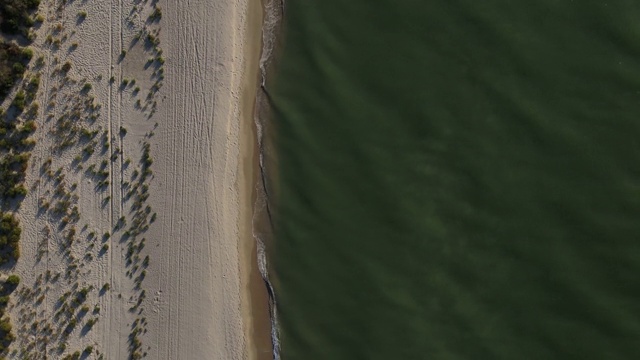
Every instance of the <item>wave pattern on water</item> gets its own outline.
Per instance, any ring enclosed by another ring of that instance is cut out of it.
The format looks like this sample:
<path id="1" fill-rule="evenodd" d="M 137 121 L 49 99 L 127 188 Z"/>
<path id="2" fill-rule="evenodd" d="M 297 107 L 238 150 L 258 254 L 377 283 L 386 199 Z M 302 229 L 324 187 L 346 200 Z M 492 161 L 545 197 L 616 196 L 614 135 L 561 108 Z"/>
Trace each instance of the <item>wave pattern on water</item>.
<path id="1" fill-rule="evenodd" d="M 326 360 L 378 359 L 623 360 L 637 358 L 640 329 L 640 255 L 640 169 L 640 103 L 638 99 L 640 84 L 640 2 L 564 1 L 457 0 L 453 1 L 382 0 L 374 2 L 359 0 L 287 1 L 283 49 L 276 48 L 277 71 L 270 70 L 269 92 L 277 138 L 275 241 L 267 241 L 272 279 L 277 292 L 279 332 L 283 359 Z"/>

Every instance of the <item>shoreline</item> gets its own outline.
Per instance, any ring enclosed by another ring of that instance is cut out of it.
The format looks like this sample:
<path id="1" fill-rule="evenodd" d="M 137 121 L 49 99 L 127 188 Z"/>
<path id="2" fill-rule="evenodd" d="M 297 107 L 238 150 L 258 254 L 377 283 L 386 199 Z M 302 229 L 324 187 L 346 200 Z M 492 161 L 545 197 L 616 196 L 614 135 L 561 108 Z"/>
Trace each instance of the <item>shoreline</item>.
<path id="1" fill-rule="evenodd" d="M 244 249 L 241 253 L 244 258 L 244 274 L 241 270 L 243 284 L 247 291 L 244 301 L 245 312 L 244 316 L 248 353 L 246 358 L 260 360 L 268 360 L 273 359 L 273 348 L 271 336 L 271 319 L 269 305 L 269 296 L 258 265 L 257 250 L 257 244 L 253 231 L 253 226 L 259 176 L 259 155 L 258 136 L 255 122 L 257 98 L 259 89 L 259 61 L 262 54 L 262 43 L 261 39 L 264 19 L 263 2 L 249 2 L 247 8 L 247 22 L 245 38 L 245 63 L 240 118 L 242 125 L 240 171 L 239 181 L 241 185 L 240 193 L 242 208 L 241 240 Z"/>
<path id="2" fill-rule="evenodd" d="M 274 70 L 275 57 L 274 53 L 278 50 L 285 5 L 283 0 L 261 0 L 262 16 L 258 81 L 254 94 L 253 125 L 255 133 L 255 149 L 254 170 L 255 174 L 253 206 L 253 221 L 252 225 L 254 249 L 255 253 L 253 260 L 258 267 L 254 282 L 255 286 L 259 288 L 260 295 L 266 292 L 267 302 L 261 305 L 267 305 L 271 354 L 264 359 L 280 360 L 280 343 L 276 296 L 272 283 L 269 258 L 271 257 L 274 227 L 271 210 L 273 199 L 271 183 L 276 174 L 271 168 L 277 168 L 276 154 L 274 154 L 274 132 L 271 120 L 272 110 L 267 89 L 267 81 Z"/>

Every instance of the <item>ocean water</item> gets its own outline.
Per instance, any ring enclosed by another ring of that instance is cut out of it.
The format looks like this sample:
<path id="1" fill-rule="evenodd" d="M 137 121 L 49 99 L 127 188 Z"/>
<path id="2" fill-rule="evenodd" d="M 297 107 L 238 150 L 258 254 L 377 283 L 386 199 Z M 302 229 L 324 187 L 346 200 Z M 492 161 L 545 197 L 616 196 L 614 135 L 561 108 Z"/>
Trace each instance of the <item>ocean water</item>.
<path id="1" fill-rule="evenodd" d="M 596 360 L 637 359 L 640 353 L 640 1 L 550 0 L 528 1 L 496 0 L 377 0 L 287 0 L 282 44 L 270 88 L 277 150 L 275 236 L 269 252 L 277 304 L 282 360 L 396 359 L 592 359 Z"/>

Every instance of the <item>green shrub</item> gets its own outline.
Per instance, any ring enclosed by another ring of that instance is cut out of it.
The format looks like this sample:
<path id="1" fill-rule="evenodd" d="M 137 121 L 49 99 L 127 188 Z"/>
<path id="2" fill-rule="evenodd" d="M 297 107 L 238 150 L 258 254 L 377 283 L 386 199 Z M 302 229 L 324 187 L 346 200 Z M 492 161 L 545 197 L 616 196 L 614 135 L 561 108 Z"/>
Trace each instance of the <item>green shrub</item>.
<path id="1" fill-rule="evenodd" d="M 162 12 L 160 7 L 156 6 L 154 10 L 149 16 L 149 21 L 153 22 L 158 21 L 162 18 Z"/>
<path id="2" fill-rule="evenodd" d="M 7 279 L 6 283 L 10 285 L 15 286 L 19 285 L 20 281 L 20 277 L 17 275 L 10 275 Z"/>
<path id="3" fill-rule="evenodd" d="M 33 51 L 28 48 L 23 48 L 13 43 L 7 43 L 1 40 L 0 41 L 0 100 L 4 99 L 4 98 L 17 81 L 22 78 L 25 70 L 25 67 L 23 63 L 29 61 L 33 55 Z M 1 2 L 0 3 L 0 10 L 1 8 Z M 1 10 L 0 14 L 3 14 Z"/>
<path id="4" fill-rule="evenodd" d="M 28 27 L 33 26 L 33 20 L 30 15 L 30 12 L 35 11 L 40 3 L 40 0 L 4 0 L 0 2 L 0 12 L 2 15 L 0 22 L 0 29 L 5 32 L 15 34 L 26 31 Z"/>
<path id="5" fill-rule="evenodd" d="M 13 106 L 21 112 L 23 111 L 26 105 L 25 100 L 26 95 L 25 95 L 24 91 L 20 90 L 16 95 L 12 103 Z"/>
<path id="6" fill-rule="evenodd" d="M 33 133 L 37 129 L 37 125 L 35 121 L 31 120 L 25 122 L 23 126 L 22 130 L 28 133 Z"/>
<path id="7" fill-rule="evenodd" d="M 9 190 L 6 194 L 9 198 L 22 197 L 26 196 L 28 192 L 26 188 L 23 184 L 19 184 Z"/>
<path id="8" fill-rule="evenodd" d="M 0 221 L 0 263 L 5 263 L 11 259 L 6 255 L 7 253 L 14 257 L 17 255 L 19 258 L 19 241 L 21 234 L 21 230 L 19 222 L 15 216 L 9 213 L 0 213 L 1 220 Z M 13 281 L 19 281 L 19 277 L 14 275 L 9 277 Z M 0 182 L 0 188 L 2 185 Z"/>
<path id="9" fill-rule="evenodd" d="M 7 321 L 6 319 L 1 321 L 0 322 L 0 331 L 6 333 L 10 333 L 12 329 L 12 326 L 8 319 Z"/>
<path id="10" fill-rule="evenodd" d="M 31 48 L 27 47 L 24 47 L 22 51 L 22 56 L 28 61 L 32 59 L 33 55 L 33 51 Z"/>

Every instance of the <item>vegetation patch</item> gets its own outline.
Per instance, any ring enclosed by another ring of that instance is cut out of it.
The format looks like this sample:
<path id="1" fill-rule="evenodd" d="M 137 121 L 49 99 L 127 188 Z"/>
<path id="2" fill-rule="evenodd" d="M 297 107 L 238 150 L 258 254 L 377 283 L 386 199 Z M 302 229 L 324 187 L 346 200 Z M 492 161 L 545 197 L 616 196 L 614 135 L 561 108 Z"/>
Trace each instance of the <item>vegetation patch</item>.
<path id="1" fill-rule="evenodd" d="M 15 275 L 11 275 L 4 284 L 0 287 L 0 352 L 5 350 L 16 338 L 9 317 L 5 314 L 9 299 L 9 295 L 19 283 L 19 278 Z"/>
<path id="2" fill-rule="evenodd" d="M 4 98 L 19 79 L 21 79 L 25 71 L 26 63 L 32 58 L 33 54 L 29 48 L 22 48 L 16 44 L 0 41 L 0 101 Z"/>
<path id="3" fill-rule="evenodd" d="M 15 261 L 20 257 L 19 243 L 21 232 L 20 225 L 18 219 L 13 214 L 7 213 L 0 213 L 0 264 L 6 263 L 13 258 Z M 11 277 L 11 284 L 17 285 L 15 277 Z M 17 281 L 19 284 L 19 277 Z"/>
<path id="4" fill-rule="evenodd" d="M 27 191 L 24 185 L 24 174 L 27 168 L 27 163 L 30 157 L 29 153 L 23 153 L 17 154 L 12 152 L 1 157 L 0 158 L 0 196 L 6 199 L 12 199 L 26 195 Z"/>
<path id="5" fill-rule="evenodd" d="M 31 16 L 31 12 L 37 9 L 40 3 L 40 0 L 0 0 L 0 13 L 2 16 L 0 19 L 0 30 L 10 34 L 16 34 L 21 33 L 26 36 L 29 28 L 34 25 L 35 21 Z"/>
<path id="6" fill-rule="evenodd" d="M 38 111 L 38 104 L 33 102 L 40 83 L 40 78 L 36 76 L 21 84 L 12 101 L 9 111 L 0 110 L 0 197 L 2 209 L 6 209 L 8 203 L 13 202 L 12 208 L 19 207 L 21 198 L 28 194 L 24 184 L 24 178 L 30 156 L 29 150 L 36 142 L 30 137 L 37 127 L 34 120 Z M 14 43 L 0 40 L 0 102 L 4 100 L 14 87 L 19 84 L 24 77 L 27 65 L 33 56 L 33 51 L 27 47 L 22 47 Z M 30 40 L 29 28 L 35 24 L 32 14 L 40 4 L 40 0 L 0 0 L 0 31 L 10 34 L 19 34 Z M 0 212 L 0 265 L 17 260 L 20 256 L 19 240 L 22 232 L 19 221 L 12 212 Z M 15 339 L 11 320 L 4 314 L 9 301 L 9 294 L 20 285 L 20 277 L 11 274 L 0 288 L 0 352 L 4 352 Z M 45 19 L 40 17 L 40 22 Z M 17 202 L 12 200 L 19 198 Z"/>

